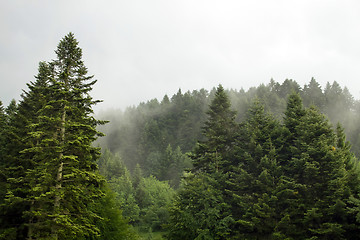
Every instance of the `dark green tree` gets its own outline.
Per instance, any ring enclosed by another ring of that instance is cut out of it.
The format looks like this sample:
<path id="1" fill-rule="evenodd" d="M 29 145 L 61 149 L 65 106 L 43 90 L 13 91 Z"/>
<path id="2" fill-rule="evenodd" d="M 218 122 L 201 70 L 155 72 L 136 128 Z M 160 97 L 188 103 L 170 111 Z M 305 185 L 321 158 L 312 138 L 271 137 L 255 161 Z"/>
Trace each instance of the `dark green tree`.
<path id="1" fill-rule="evenodd" d="M 231 155 L 236 140 L 238 127 L 235 121 L 235 112 L 230 109 L 230 102 L 222 86 L 220 84 L 209 107 L 208 118 L 203 129 L 204 141 L 200 142 L 190 156 L 192 158 L 194 167 L 192 171 L 184 180 L 184 184 L 180 189 L 179 195 L 171 211 L 169 227 L 169 239 L 226 239 L 231 232 L 229 227 L 232 223 L 232 217 L 230 211 L 230 206 L 225 202 L 223 189 L 226 179 L 226 173 L 232 160 Z"/>
<path id="2" fill-rule="evenodd" d="M 323 92 L 319 83 L 313 78 L 312 78 L 309 84 L 306 84 L 303 89 L 302 94 L 302 98 L 304 101 L 304 106 L 310 107 L 308 106 L 314 105 L 318 107 L 320 109 L 324 109 L 326 100 L 325 96 Z"/>
<path id="3" fill-rule="evenodd" d="M 119 209 L 123 208 L 116 199 L 115 193 L 106 184 L 102 187 L 102 191 L 106 194 L 100 201 L 96 201 L 95 203 L 90 205 L 91 209 L 102 219 L 97 219 L 95 222 L 96 227 L 99 229 L 99 235 L 87 237 L 86 239 L 93 240 L 104 240 L 102 239 L 111 240 L 135 240 L 140 239 L 134 229 L 128 224 L 127 220 L 123 216 L 123 212 Z"/>
<path id="4" fill-rule="evenodd" d="M 170 209 L 170 215 L 169 224 L 167 225 L 168 235 L 168 239 L 176 240 L 187 239 L 227 239 L 230 235 L 230 230 L 229 226 L 232 225 L 233 220 L 229 212 L 228 206 L 224 201 L 220 183 L 208 175 L 203 173 L 197 173 L 196 175 L 189 173 L 183 182 L 183 186 L 179 190 L 174 204 Z M 229 213 L 226 215 L 223 213 Z"/>
<path id="5" fill-rule="evenodd" d="M 56 51 L 57 59 L 48 64 L 40 64 L 38 77 L 36 83 L 32 84 L 28 93 L 23 96 L 23 104 L 21 109 L 25 113 L 17 115 L 21 118 L 32 114 L 34 115 L 23 122 L 27 137 L 24 138 L 25 143 L 20 142 L 24 148 L 13 155 L 12 164 L 19 164 L 21 178 L 15 179 L 19 174 L 9 175 L 15 171 L 10 168 L 8 178 L 9 186 L 6 200 L 9 206 L 18 203 L 25 203 L 26 208 L 22 210 L 22 218 L 26 220 L 18 229 L 27 229 L 27 239 L 76 239 L 99 234 L 99 230 L 94 223 L 99 217 L 88 205 L 104 196 L 100 187 L 105 180 L 96 172 L 97 167 L 96 162 L 99 155 L 99 149 L 92 146 L 92 142 L 101 134 L 96 130 L 96 126 L 105 122 L 96 120 L 93 116 L 92 106 L 98 102 L 93 100 L 89 93 L 96 81 L 92 81 L 92 76 L 87 76 L 87 70 L 82 60 L 82 52 L 72 32 L 61 40 Z M 30 110 L 25 107 L 28 103 Z M 18 190 L 21 183 L 22 190 Z"/>
<path id="6" fill-rule="evenodd" d="M 235 160 L 227 182 L 227 191 L 230 197 L 230 201 L 232 208 L 232 213 L 236 223 L 233 227 L 233 235 L 240 239 L 268 239 L 272 236 L 277 220 L 277 208 L 278 200 L 276 196 L 277 187 L 281 173 L 280 168 L 277 162 L 278 156 L 278 152 L 282 145 L 282 128 L 280 124 L 272 115 L 265 113 L 264 107 L 259 100 L 255 100 L 252 107 L 250 108 L 246 119 L 241 125 L 241 136 L 236 144 L 239 147 L 235 153 Z"/>
<path id="7" fill-rule="evenodd" d="M 230 109 L 231 103 L 223 87 L 220 84 L 212 101 L 207 112 L 208 118 L 203 127 L 203 136 L 205 137 L 205 141 L 199 142 L 194 151 L 190 156 L 193 160 L 194 172 L 198 171 L 212 173 L 220 170 L 221 171 L 225 170 L 230 160 L 228 159 L 237 136 L 237 131 L 238 127 L 235 121 L 236 112 Z"/>
<path id="8" fill-rule="evenodd" d="M 6 120 L 6 116 L 4 106 L 3 107 L 1 100 L 0 103 L 0 206 L 2 205 L 5 197 L 6 191 L 6 175 L 4 170 L 5 164 L 5 145 L 6 141 L 5 140 L 7 124 Z M 2 219 L 0 216 L 0 220 L 2 224 Z"/>
<path id="9" fill-rule="evenodd" d="M 34 142 L 29 133 L 33 124 L 37 123 L 38 112 L 48 99 L 46 95 L 49 78 L 49 65 L 40 61 L 39 68 L 39 73 L 35 77 L 37 81 L 27 84 L 29 91 L 24 91 L 22 95 L 22 101 L 18 104 L 13 100 L 6 109 L 7 117 L 7 121 L 4 158 L 6 161 L 4 165 L 4 170 L 6 178 L 6 191 L 8 195 L 5 203 L 2 207 L 4 214 L 5 224 L 1 224 L 5 232 L 13 232 L 14 238 L 21 239 L 25 237 L 27 229 L 25 224 L 29 220 L 23 216 L 23 212 L 29 209 L 31 204 L 25 199 L 30 189 L 29 182 L 25 179 L 27 169 L 31 169 L 35 166 L 32 161 L 33 153 L 29 152 L 26 153 L 21 151 L 34 146 Z"/>
<path id="10" fill-rule="evenodd" d="M 277 230 L 286 236 L 296 239 L 310 238 L 323 239 L 349 239 L 357 230 L 353 229 L 354 218 L 347 211 L 347 203 L 352 191 L 347 176 L 346 162 L 349 161 L 348 149 L 344 145 L 341 134 L 337 138 L 331 126 L 326 118 L 313 107 L 304 110 L 299 97 L 297 94 L 292 94 L 289 98 L 289 104 L 285 116 L 284 122 L 289 134 L 283 152 L 287 152 L 288 154 L 283 155 L 282 164 L 284 175 L 282 184 L 287 186 L 287 193 L 294 195 L 291 197 L 287 196 L 288 205 L 283 205 L 282 217 L 278 225 Z M 339 150 L 336 146 L 342 146 Z M 284 194 L 284 190 L 280 193 Z"/>

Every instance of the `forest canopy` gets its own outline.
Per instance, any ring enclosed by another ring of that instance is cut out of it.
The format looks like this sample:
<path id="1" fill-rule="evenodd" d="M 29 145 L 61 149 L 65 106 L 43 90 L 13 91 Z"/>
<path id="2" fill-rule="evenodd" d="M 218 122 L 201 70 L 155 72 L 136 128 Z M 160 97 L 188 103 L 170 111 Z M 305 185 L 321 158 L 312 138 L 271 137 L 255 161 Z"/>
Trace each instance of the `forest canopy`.
<path id="1" fill-rule="evenodd" d="M 360 239 L 360 185 L 358 157 L 360 153 L 360 102 L 354 99 L 346 87 L 342 87 L 335 81 L 323 87 L 314 79 L 302 87 L 295 80 L 287 79 L 281 83 L 275 81 L 245 90 L 225 89 L 221 84 L 209 91 L 203 89 L 184 92 L 180 90 L 172 96 L 165 95 L 161 100 L 154 99 L 123 110 L 106 110 L 94 115 L 93 106 L 102 101 L 94 100 L 90 93 L 96 84 L 82 60 L 82 51 L 73 33 L 69 33 L 60 42 L 56 50 L 56 60 L 40 62 L 35 80 L 29 83 L 18 104 L 14 100 L 6 107 L 0 104 L 0 239 L 18 240 L 25 239 L 198 239 Z"/>

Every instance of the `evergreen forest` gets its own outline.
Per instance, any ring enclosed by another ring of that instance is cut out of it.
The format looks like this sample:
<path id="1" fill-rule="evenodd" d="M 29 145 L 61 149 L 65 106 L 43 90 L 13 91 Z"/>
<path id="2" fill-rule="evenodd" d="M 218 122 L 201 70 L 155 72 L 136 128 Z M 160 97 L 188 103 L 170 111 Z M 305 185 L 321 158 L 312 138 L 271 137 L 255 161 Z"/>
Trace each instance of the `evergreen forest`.
<path id="1" fill-rule="evenodd" d="M 94 114 L 93 106 L 102 102 L 91 97 L 91 90 L 97 86 L 97 81 L 90 75 L 82 59 L 82 50 L 73 33 L 68 33 L 59 43 L 55 51 L 56 60 L 40 62 L 35 80 L 29 82 L 19 102 L 13 101 L 7 106 L 0 105 L 0 239 L 13 240 L 76 240 L 164 239 L 175 240 L 248 239 L 295 240 L 300 239 L 360 239 L 360 101 L 355 99 L 345 86 L 341 86 L 335 81 L 323 87 L 313 78 L 302 87 L 292 78 L 279 83 L 272 79 L 268 83 L 245 90 L 226 89 L 220 84 L 209 90 L 203 89 L 184 92 L 180 89 L 172 96 L 164 95 L 163 99 L 153 99 L 122 110 L 103 110 Z"/>

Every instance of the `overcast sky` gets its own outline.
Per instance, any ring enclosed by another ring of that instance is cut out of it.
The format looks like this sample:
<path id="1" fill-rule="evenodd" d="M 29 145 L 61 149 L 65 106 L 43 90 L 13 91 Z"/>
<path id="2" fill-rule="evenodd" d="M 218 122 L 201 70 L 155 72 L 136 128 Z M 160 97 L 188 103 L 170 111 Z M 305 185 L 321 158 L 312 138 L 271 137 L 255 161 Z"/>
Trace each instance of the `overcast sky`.
<path id="1" fill-rule="evenodd" d="M 360 1 L 337 0 L 271 0 L 202 0 L 128 0 L 124 1 L 58 0 L 0 0 L 0 99 L 6 106 L 12 98 L 20 99 L 21 89 L 26 89 L 26 83 L 33 81 L 37 71 L 39 61 L 49 61 L 55 58 L 55 50 L 60 40 L 69 32 L 73 32 L 83 50 L 83 56 L 85 64 L 98 81 L 92 94 L 95 98 L 104 100 L 100 107 L 107 108 L 122 108 L 155 98 L 161 99 L 166 94 L 172 96 L 181 88 L 183 92 L 202 88 L 210 89 L 221 83 L 225 88 L 244 89 L 274 80 L 282 83 L 287 78 L 296 80 L 302 87 L 313 77 L 324 87 L 326 83 L 336 81 L 342 86 L 347 86 L 356 99 L 360 99 Z"/>

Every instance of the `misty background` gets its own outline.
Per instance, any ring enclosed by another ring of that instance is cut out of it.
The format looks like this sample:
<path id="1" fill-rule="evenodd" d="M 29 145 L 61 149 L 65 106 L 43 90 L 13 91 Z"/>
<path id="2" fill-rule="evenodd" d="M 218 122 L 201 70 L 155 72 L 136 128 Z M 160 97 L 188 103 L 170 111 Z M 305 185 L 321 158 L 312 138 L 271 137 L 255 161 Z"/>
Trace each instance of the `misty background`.
<path id="1" fill-rule="evenodd" d="M 360 57 L 360 1 L 264 1 L 189 1 L 146 1 L 142 0 L 128 1 L 54 1 L 36 0 L 32 1 L 20 0 L 12 1 L 0 0 L 0 77 L 2 84 L 0 91 L 0 98 L 6 106 L 12 98 L 20 99 L 21 89 L 26 89 L 26 83 L 34 80 L 39 61 L 49 61 L 55 57 L 54 48 L 62 37 L 70 31 L 74 33 L 82 48 L 85 64 L 98 81 L 93 91 L 94 98 L 105 100 L 96 110 L 110 108 L 125 108 L 153 98 L 161 98 L 167 93 L 170 97 L 177 92 L 180 87 L 184 91 L 204 88 L 209 90 L 221 83 L 227 89 L 244 89 L 264 83 L 268 83 L 271 78 L 279 82 L 292 78 L 301 85 L 307 84 L 313 76 L 324 88 L 326 83 L 336 81 L 342 86 L 347 86 L 354 97 L 359 99 Z"/>

